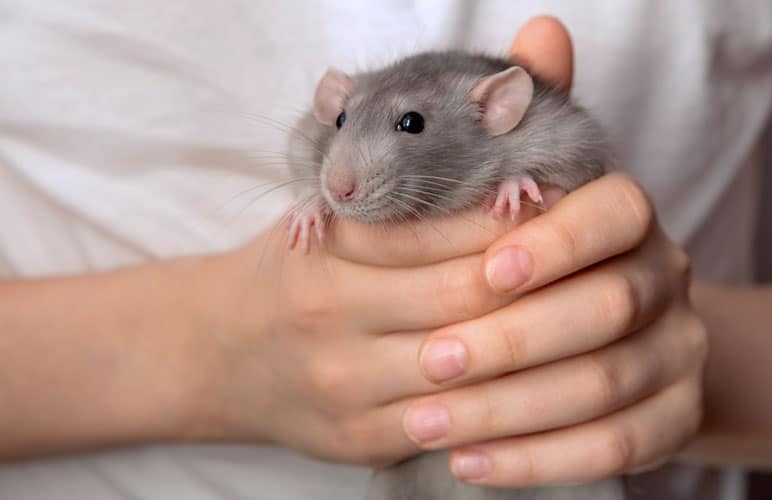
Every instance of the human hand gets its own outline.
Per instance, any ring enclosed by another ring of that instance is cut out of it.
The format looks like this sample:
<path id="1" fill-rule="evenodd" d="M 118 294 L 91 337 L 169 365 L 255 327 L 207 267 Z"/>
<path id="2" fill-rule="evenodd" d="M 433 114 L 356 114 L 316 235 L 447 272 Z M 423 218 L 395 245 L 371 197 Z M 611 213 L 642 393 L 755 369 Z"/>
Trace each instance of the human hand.
<path id="1" fill-rule="evenodd" d="M 489 248 L 484 259 L 484 272 L 492 289 L 505 296 L 524 295 L 509 305 L 481 317 L 442 328 L 432 333 L 421 346 L 420 363 L 425 376 L 445 390 L 415 401 L 404 416 L 406 432 L 425 449 L 455 447 L 449 463 L 456 476 L 478 485 L 517 487 L 593 480 L 655 465 L 673 456 L 696 432 L 701 416 L 701 374 L 707 351 L 706 330 L 689 302 L 689 258 L 663 233 L 647 195 L 636 183 L 622 174 L 611 174 L 564 197 L 551 211 L 514 229 Z M 522 31 L 514 50 L 535 46 L 533 37 L 545 39 L 545 52 L 557 51 L 552 81 L 570 82 L 570 38 L 557 21 L 542 17 Z M 540 60 L 532 50 L 524 59 L 536 63 Z"/>
<path id="2" fill-rule="evenodd" d="M 387 229 L 341 221 L 334 226 L 324 247 L 316 246 L 309 255 L 286 251 L 286 227 L 281 224 L 241 250 L 209 258 L 192 289 L 205 291 L 196 310 L 206 311 L 205 330 L 197 337 L 200 372 L 205 379 L 195 412 L 198 423 L 193 439 L 273 442 L 326 460 L 368 464 L 387 464 L 418 452 L 417 446 L 402 432 L 401 417 L 411 399 L 437 391 L 436 386 L 423 377 L 416 362 L 419 348 L 428 331 L 447 324 L 478 317 L 513 300 L 490 291 L 480 271 L 484 249 L 514 225 L 537 214 L 533 207 L 524 207 L 516 221 L 495 221 L 480 209 L 459 217 L 433 220 L 431 229 L 418 229 L 402 224 Z"/>

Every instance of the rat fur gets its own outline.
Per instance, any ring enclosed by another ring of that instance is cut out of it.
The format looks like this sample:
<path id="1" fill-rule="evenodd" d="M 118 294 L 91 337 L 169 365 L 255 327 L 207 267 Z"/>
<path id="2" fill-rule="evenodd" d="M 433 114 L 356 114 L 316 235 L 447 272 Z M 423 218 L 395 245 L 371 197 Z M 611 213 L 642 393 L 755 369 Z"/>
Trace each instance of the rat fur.
<path id="1" fill-rule="evenodd" d="M 321 241 L 326 218 L 331 214 L 365 223 L 385 223 L 452 213 L 481 203 L 503 216 L 501 199 L 513 215 L 519 207 L 519 192 L 524 191 L 535 202 L 541 201 L 537 185 L 554 185 L 568 192 L 602 175 L 611 161 L 602 128 L 564 92 L 539 81 L 517 62 L 464 52 L 427 52 L 404 58 L 384 68 L 350 76 L 334 70 L 327 73 L 318 86 L 313 109 L 304 115 L 291 135 L 289 149 L 291 170 L 296 177 L 319 177 L 292 215 L 290 247 L 299 241 L 307 249 L 312 227 Z M 375 472 L 365 500 L 623 500 L 626 496 L 623 480 L 615 479 L 575 486 L 504 490 L 470 486 L 457 481 L 448 469 L 446 452 L 428 452 Z M 421 113 L 424 127 L 416 134 L 399 129 L 400 119 L 410 112 Z"/>

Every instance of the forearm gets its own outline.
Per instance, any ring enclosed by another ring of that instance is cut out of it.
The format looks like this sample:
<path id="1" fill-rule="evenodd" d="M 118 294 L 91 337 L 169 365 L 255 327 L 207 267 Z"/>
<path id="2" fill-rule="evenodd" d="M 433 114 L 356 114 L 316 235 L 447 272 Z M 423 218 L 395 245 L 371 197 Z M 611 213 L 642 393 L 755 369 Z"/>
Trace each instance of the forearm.
<path id="1" fill-rule="evenodd" d="M 193 310 L 195 287 L 190 283 L 194 258 L 78 277 L 0 282 L 0 460 L 33 455 L 125 443 L 179 439 L 195 431 L 196 422 L 191 420 L 191 403 L 204 396 L 203 367 L 192 366 L 191 360 L 205 360 L 192 334 Z"/>
<path id="2" fill-rule="evenodd" d="M 693 287 L 693 302 L 707 328 L 710 345 L 710 352 L 704 375 L 705 399 L 704 403 L 705 413 L 702 427 L 698 437 L 685 453 L 687 459 L 706 463 L 728 465 L 732 464 L 767 468 L 772 466 L 772 399 L 770 392 L 772 381 L 772 287 L 762 287 L 741 289 L 698 284 Z"/>

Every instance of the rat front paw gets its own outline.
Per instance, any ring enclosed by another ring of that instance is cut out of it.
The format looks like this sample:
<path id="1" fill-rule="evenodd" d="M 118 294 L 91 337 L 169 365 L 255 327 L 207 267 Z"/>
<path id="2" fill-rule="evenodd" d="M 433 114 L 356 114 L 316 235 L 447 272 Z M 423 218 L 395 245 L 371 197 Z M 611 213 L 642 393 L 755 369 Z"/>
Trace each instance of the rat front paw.
<path id="1" fill-rule="evenodd" d="M 535 181 L 531 177 L 525 176 L 506 180 L 499 185 L 496 193 L 492 194 L 485 203 L 485 209 L 493 214 L 494 218 L 501 218 L 508 211 L 512 220 L 519 214 L 521 200 L 521 193 L 525 193 L 534 203 L 541 204 L 543 200 L 541 192 Z"/>
<path id="2" fill-rule="evenodd" d="M 304 254 L 308 254 L 310 250 L 310 242 L 312 235 L 312 230 L 316 233 L 317 239 L 321 245 L 324 241 L 325 231 L 325 219 L 329 212 L 329 209 L 324 201 L 309 201 L 311 202 L 302 203 L 291 211 L 289 215 L 289 223 L 288 246 L 290 250 L 294 249 L 297 245 L 301 248 Z"/>

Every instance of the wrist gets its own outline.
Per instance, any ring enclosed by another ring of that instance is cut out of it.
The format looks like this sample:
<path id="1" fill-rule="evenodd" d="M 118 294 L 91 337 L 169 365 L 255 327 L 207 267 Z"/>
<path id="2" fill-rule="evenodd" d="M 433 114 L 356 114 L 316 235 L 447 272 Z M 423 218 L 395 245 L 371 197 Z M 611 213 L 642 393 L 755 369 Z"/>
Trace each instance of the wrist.
<path id="1" fill-rule="evenodd" d="M 172 263 L 173 284 L 176 288 L 176 295 L 182 298 L 177 311 L 178 323 L 182 325 L 183 338 L 180 342 L 181 368 L 175 375 L 182 390 L 181 394 L 179 422 L 174 440 L 194 442 L 219 441 L 235 441 L 266 442 L 270 440 L 268 390 L 271 372 L 267 368 L 262 341 L 265 328 L 263 314 L 265 301 L 260 276 L 253 268 L 260 260 L 247 248 L 207 257 L 180 259 Z"/>
<path id="2" fill-rule="evenodd" d="M 772 419 L 772 403 L 765 397 L 770 378 L 769 370 L 772 342 L 768 334 L 769 307 L 772 302 L 772 289 L 761 287 L 737 287 L 695 283 L 692 288 L 692 300 L 694 307 L 707 329 L 710 351 L 703 375 L 704 399 L 704 416 L 698 436 L 682 454 L 683 459 L 692 462 L 714 465 L 743 465 L 769 467 L 772 461 L 769 451 L 772 433 L 769 423 Z"/>
<path id="3" fill-rule="evenodd" d="M 125 407 L 140 410 L 134 417 L 140 433 L 138 441 L 200 441 L 210 434 L 217 421 L 213 405 L 206 403 L 211 396 L 212 374 L 215 370 L 206 334 L 209 315 L 206 305 L 206 288 L 211 257 L 185 257 L 152 264 L 138 268 L 130 274 L 139 284 L 133 288 L 141 296 L 133 301 L 127 298 L 127 303 L 142 304 L 142 310 L 131 314 L 143 323 L 131 329 L 137 332 L 134 340 L 127 339 L 124 363 L 127 377 L 135 378 L 134 388 L 125 390 Z"/>

